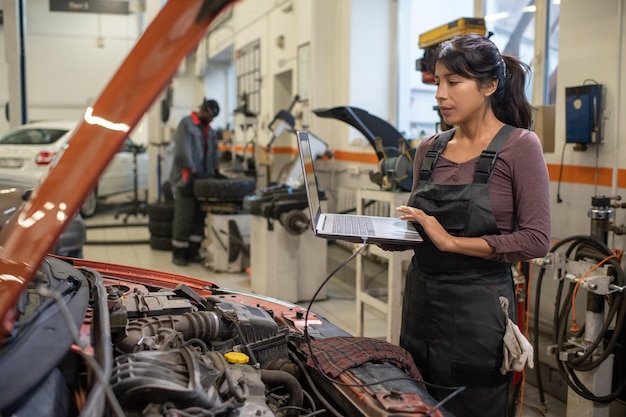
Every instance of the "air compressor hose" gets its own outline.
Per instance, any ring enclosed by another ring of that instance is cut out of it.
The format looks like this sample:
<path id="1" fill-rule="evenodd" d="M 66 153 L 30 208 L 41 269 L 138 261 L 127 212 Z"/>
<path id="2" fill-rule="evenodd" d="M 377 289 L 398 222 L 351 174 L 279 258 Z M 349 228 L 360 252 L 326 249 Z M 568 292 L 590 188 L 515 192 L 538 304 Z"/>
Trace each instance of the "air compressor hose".
<path id="1" fill-rule="evenodd" d="M 609 295 L 610 305 L 609 311 L 605 316 L 602 328 L 597 337 L 582 355 L 566 361 L 557 360 L 557 368 L 571 389 L 580 396 L 591 401 L 607 403 L 616 399 L 626 386 L 626 378 L 610 394 L 603 396 L 594 395 L 579 379 L 575 371 L 581 372 L 590 371 L 598 367 L 614 350 L 622 330 L 626 313 L 625 292 L 614 292 Z M 553 341 L 558 347 L 558 351 L 562 351 L 567 336 L 568 318 L 571 311 L 571 304 L 566 300 L 571 299 L 576 283 L 570 283 L 562 306 L 561 303 L 565 280 L 560 280 L 557 290 L 553 322 Z M 575 235 L 560 241 L 552 246 L 549 253 L 553 253 L 568 244 L 565 254 L 568 259 L 578 249 L 582 247 L 594 249 L 599 255 L 607 258 L 613 255 L 612 251 L 603 243 L 589 236 Z M 541 269 L 538 276 L 535 298 L 535 307 L 533 325 L 533 331 L 535 358 L 535 363 L 539 364 L 539 340 L 538 320 L 541 291 L 541 286 L 545 269 Z M 615 285 L 622 287 L 626 284 L 626 274 L 617 259 L 613 257 L 606 260 L 606 264 L 611 265 L 615 273 Z M 592 357 L 595 350 L 604 340 L 610 325 L 615 318 L 615 328 L 608 342 L 599 355 Z M 545 399 L 540 369 L 538 364 L 536 371 L 537 382 L 541 403 L 545 405 Z M 583 328 L 577 336 L 585 332 Z"/>

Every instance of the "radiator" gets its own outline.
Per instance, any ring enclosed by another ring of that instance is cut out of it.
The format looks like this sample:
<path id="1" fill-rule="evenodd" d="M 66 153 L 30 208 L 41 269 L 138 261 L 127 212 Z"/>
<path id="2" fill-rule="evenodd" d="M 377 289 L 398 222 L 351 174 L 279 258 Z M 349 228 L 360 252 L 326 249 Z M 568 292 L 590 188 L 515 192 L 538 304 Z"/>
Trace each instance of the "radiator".
<path id="1" fill-rule="evenodd" d="M 346 187 L 339 187 L 337 200 L 337 212 L 342 213 L 351 208 L 353 211 L 346 214 L 356 214 L 357 200 L 357 189 Z M 378 201 L 371 203 L 364 201 L 364 208 L 361 214 L 377 216 L 384 216 L 386 217 L 390 215 L 389 210 L 389 206 L 387 203 Z"/>

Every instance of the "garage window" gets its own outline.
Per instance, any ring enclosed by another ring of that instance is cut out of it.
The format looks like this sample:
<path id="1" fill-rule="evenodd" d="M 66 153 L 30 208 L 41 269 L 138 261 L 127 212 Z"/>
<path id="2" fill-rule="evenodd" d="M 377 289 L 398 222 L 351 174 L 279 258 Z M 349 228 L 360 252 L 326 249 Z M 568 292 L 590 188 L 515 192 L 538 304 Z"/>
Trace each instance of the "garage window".
<path id="1" fill-rule="evenodd" d="M 237 93 L 239 101 L 243 103 L 248 111 L 253 114 L 258 114 L 260 111 L 261 72 L 260 45 L 260 41 L 255 41 L 243 47 L 237 51 L 236 58 L 237 86 Z"/>

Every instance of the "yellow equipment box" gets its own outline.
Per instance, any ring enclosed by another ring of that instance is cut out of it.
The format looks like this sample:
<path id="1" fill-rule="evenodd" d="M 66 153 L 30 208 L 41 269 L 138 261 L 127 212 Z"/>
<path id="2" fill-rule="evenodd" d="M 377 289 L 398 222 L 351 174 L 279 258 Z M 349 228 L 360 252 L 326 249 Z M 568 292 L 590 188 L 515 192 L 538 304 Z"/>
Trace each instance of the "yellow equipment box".
<path id="1" fill-rule="evenodd" d="M 437 45 L 456 36 L 469 33 L 478 33 L 484 35 L 486 34 L 485 20 L 482 18 L 469 18 L 460 18 L 419 35 L 418 46 L 423 49 Z"/>

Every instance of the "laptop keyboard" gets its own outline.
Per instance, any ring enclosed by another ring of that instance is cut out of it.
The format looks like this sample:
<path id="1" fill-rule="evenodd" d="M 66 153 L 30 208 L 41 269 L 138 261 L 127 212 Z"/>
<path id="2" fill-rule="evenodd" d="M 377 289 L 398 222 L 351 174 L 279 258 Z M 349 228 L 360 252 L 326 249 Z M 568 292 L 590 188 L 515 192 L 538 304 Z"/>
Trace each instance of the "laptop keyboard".
<path id="1" fill-rule="evenodd" d="M 364 236 L 371 236 L 375 235 L 374 230 L 374 226 L 371 218 L 359 216 L 351 216 L 347 215 L 345 216 L 336 216 L 333 221 L 333 232 L 336 233 Z"/>

